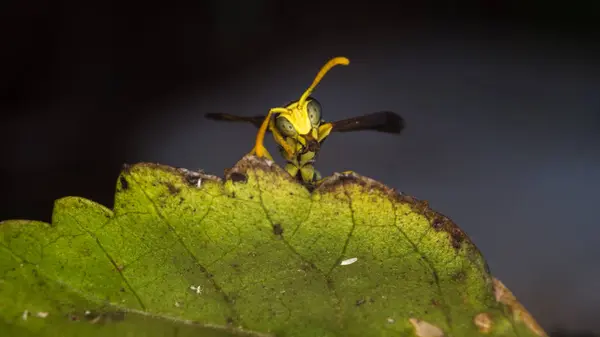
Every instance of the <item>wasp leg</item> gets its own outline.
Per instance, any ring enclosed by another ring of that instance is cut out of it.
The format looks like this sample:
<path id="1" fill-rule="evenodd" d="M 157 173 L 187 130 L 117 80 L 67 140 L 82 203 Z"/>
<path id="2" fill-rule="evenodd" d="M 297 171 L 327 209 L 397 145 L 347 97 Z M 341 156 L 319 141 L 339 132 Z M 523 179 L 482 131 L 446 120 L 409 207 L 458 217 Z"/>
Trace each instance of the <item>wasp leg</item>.
<path id="1" fill-rule="evenodd" d="M 255 155 L 258 157 L 264 157 L 272 161 L 274 160 L 266 148 L 263 146 L 262 148 L 261 155 L 259 155 L 259 152 L 256 147 L 251 150 L 248 154 L 249 155 Z"/>
<path id="2" fill-rule="evenodd" d="M 268 152 L 264 145 L 264 139 L 266 132 L 271 120 L 271 116 L 275 113 L 281 113 L 289 111 L 284 108 L 272 108 L 267 115 L 262 123 L 256 136 L 255 144 L 254 148 L 250 151 L 249 155 L 255 155 L 258 157 L 266 157 L 271 160 L 273 160 L 271 156 Z"/>
<path id="3" fill-rule="evenodd" d="M 271 131 L 277 144 L 279 144 L 287 154 L 288 156 L 286 157 L 291 158 L 295 153 L 295 149 L 292 148 L 292 147 L 285 139 L 277 129 L 278 128 L 272 126 Z"/>

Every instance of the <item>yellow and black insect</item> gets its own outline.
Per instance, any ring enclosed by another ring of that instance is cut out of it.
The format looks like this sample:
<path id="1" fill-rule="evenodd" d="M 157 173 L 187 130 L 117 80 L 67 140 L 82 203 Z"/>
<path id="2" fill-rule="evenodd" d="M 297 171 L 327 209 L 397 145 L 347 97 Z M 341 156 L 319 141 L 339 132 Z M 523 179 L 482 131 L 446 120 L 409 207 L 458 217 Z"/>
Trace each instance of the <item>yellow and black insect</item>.
<path id="1" fill-rule="evenodd" d="M 322 118 L 322 112 L 320 103 L 310 95 L 314 89 L 329 70 L 336 65 L 349 65 L 349 60 L 344 57 L 337 57 L 332 59 L 323 66 L 310 86 L 298 100 L 290 103 L 284 107 L 271 108 L 267 115 L 260 115 L 248 117 L 222 113 L 209 113 L 204 116 L 212 120 L 247 122 L 255 125 L 259 130 L 256 137 L 255 145 L 249 154 L 259 157 L 266 157 L 272 160 L 271 156 L 264 146 L 264 136 L 268 130 L 272 133 L 282 155 L 287 162 L 286 171 L 303 182 L 311 184 L 322 178 L 313 165 L 322 143 L 331 132 L 347 132 L 365 130 L 372 130 L 381 132 L 399 134 L 404 127 L 404 120 L 394 112 L 382 111 L 333 122 L 325 122 Z"/>

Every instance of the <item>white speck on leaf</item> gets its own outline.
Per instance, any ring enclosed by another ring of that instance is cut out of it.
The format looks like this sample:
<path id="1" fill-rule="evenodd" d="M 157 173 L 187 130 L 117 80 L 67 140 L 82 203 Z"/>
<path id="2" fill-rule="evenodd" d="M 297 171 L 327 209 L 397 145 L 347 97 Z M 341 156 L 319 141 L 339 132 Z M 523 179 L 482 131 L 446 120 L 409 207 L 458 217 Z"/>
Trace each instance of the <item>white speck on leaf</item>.
<path id="1" fill-rule="evenodd" d="M 35 315 L 40 318 L 45 318 L 47 317 L 49 313 L 47 312 L 39 312 Z"/>
<path id="2" fill-rule="evenodd" d="M 202 183 L 202 178 L 198 178 L 197 184 L 197 188 L 200 188 Z"/>
<path id="3" fill-rule="evenodd" d="M 359 259 L 355 257 L 353 258 L 352 258 L 341 261 L 340 265 L 349 265 L 354 263 Z"/>
<path id="4" fill-rule="evenodd" d="M 202 287 L 200 285 L 198 286 L 197 287 L 192 285 L 191 287 L 190 285 L 190 289 L 196 292 L 196 294 L 201 294 L 202 292 Z"/>
<path id="5" fill-rule="evenodd" d="M 25 310 L 22 315 L 22 319 L 25 320 L 27 320 L 29 315 L 29 311 L 27 310 Z"/>
<path id="6" fill-rule="evenodd" d="M 389 317 L 387 319 L 387 323 L 391 324 L 395 323 L 395 320 L 393 318 Z"/>

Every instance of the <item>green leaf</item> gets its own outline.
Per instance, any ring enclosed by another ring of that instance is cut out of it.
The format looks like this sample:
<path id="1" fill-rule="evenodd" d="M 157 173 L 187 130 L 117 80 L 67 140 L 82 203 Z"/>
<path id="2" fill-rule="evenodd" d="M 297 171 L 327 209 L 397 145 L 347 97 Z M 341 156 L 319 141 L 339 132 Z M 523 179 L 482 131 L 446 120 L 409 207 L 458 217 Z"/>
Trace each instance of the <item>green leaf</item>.
<path id="1" fill-rule="evenodd" d="M 267 336 L 546 336 L 542 329 L 499 281 L 492 277 L 481 254 L 464 232 L 446 217 L 430 209 L 426 202 L 398 193 L 376 181 L 352 173 L 334 174 L 311 193 L 272 162 L 247 156 L 228 172 L 225 180 L 196 172 L 145 163 L 124 168 L 117 181 L 114 211 L 80 197 L 67 197 L 56 201 L 51 225 L 42 222 L 13 220 L 0 223 L 0 331 L 2 336 L 116 336 L 227 336 L 236 335 Z"/>

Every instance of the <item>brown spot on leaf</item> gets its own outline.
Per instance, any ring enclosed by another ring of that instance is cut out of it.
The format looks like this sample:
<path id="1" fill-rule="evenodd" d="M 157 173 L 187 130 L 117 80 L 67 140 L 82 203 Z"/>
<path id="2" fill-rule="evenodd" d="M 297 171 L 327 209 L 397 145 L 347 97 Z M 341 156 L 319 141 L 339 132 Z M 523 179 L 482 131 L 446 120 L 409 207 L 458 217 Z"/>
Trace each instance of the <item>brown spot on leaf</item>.
<path id="1" fill-rule="evenodd" d="M 229 179 L 234 182 L 237 182 L 246 183 L 248 179 L 247 175 L 244 174 L 239 172 L 231 172 L 229 176 Z"/>
<path id="2" fill-rule="evenodd" d="M 432 221 L 432 224 L 431 224 L 434 229 L 438 231 L 442 229 L 443 227 L 443 222 L 442 222 L 437 219 L 436 219 Z"/>
<path id="3" fill-rule="evenodd" d="M 409 321 L 415 329 L 415 334 L 419 337 L 444 337 L 444 332 L 440 328 L 432 324 L 425 321 L 414 318 L 410 318 Z"/>
<path id="4" fill-rule="evenodd" d="M 433 229 L 437 231 L 444 231 L 449 234 L 450 242 L 453 248 L 457 250 L 461 248 L 461 245 L 467 238 L 464 232 L 455 224 L 448 218 L 430 209 L 425 205 L 422 202 L 420 206 L 420 211 L 428 218 Z"/>
<path id="5" fill-rule="evenodd" d="M 490 332 L 492 328 L 493 324 L 493 322 L 489 314 L 487 313 L 479 313 L 474 317 L 473 321 L 474 323 L 477 327 L 480 332 L 486 334 Z"/>
<path id="6" fill-rule="evenodd" d="M 178 188 L 170 182 L 165 182 L 165 184 L 171 195 L 177 195 L 180 191 L 180 189 Z"/>
<path id="7" fill-rule="evenodd" d="M 273 227 L 273 233 L 276 235 L 281 236 L 283 233 L 283 227 L 279 224 L 274 224 Z"/>
<path id="8" fill-rule="evenodd" d="M 450 233 L 452 240 L 452 244 L 455 249 L 460 249 L 461 245 L 465 238 L 466 237 L 464 233 L 459 227 L 455 226 L 454 225 L 451 229 L 451 233 Z"/>
<path id="9" fill-rule="evenodd" d="M 531 315 L 516 298 L 512 293 L 500 280 L 493 278 L 493 286 L 496 300 L 501 303 L 507 306 L 511 312 L 515 321 L 523 322 L 530 330 L 539 336 L 544 337 L 548 336 Z"/>
<path id="10" fill-rule="evenodd" d="M 453 280 L 454 281 L 460 283 L 464 282 L 466 277 L 466 275 L 464 271 L 460 270 L 452 274 L 451 276 Z"/>
<path id="11" fill-rule="evenodd" d="M 125 191 L 126 190 L 129 188 L 128 182 L 126 178 L 122 175 L 121 175 L 119 179 L 121 188 L 121 190 Z"/>
<path id="12" fill-rule="evenodd" d="M 184 180 L 188 185 L 196 187 L 200 178 L 199 176 L 196 176 L 188 174 L 183 176 L 184 178 Z"/>

